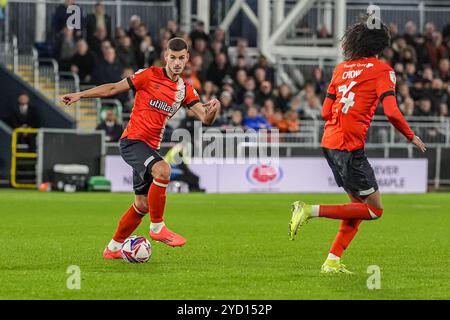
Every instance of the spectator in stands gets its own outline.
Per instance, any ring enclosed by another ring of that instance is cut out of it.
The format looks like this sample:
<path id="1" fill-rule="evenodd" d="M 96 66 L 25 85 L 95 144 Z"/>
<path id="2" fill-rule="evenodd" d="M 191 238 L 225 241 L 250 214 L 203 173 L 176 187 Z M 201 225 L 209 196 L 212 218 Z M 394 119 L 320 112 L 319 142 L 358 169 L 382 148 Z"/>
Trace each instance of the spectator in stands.
<path id="1" fill-rule="evenodd" d="M 99 85 L 107 83 L 114 83 L 120 81 L 123 69 L 116 61 L 116 56 L 115 49 L 111 47 L 106 49 L 103 56 L 104 59 L 97 64 L 93 72 L 93 80 L 96 85 Z"/>
<path id="2" fill-rule="evenodd" d="M 219 118 L 219 122 L 221 125 L 225 125 L 231 121 L 232 114 L 234 111 L 236 107 L 233 103 L 233 98 L 231 93 L 227 91 L 223 91 L 220 96 L 221 108 L 221 113 Z"/>
<path id="3" fill-rule="evenodd" d="M 108 142 L 115 142 L 119 141 L 123 131 L 123 129 L 122 125 L 117 122 L 116 114 L 115 113 L 112 109 L 108 109 L 105 116 L 105 120 L 100 123 L 97 127 L 96 130 L 104 130 L 105 132 L 105 141 Z"/>
<path id="4" fill-rule="evenodd" d="M 322 119 L 321 116 L 321 112 L 322 106 L 318 97 L 314 95 L 315 96 L 310 96 L 306 101 L 301 107 L 303 117 L 307 119 L 318 120 Z"/>
<path id="5" fill-rule="evenodd" d="M 52 26 L 53 34 L 56 35 L 60 34 L 61 31 L 67 26 L 67 22 L 69 18 L 72 14 L 67 12 L 68 7 L 74 4 L 76 2 L 73 0 L 64 0 L 64 3 L 58 6 L 57 7 L 53 16 L 52 21 Z"/>
<path id="6" fill-rule="evenodd" d="M 428 96 L 424 96 L 420 98 L 419 103 L 419 107 L 416 111 L 415 115 L 418 116 L 431 116 L 433 115 L 432 108 L 432 104 L 430 99 Z"/>
<path id="7" fill-rule="evenodd" d="M 443 42 L 442 34 L 440 32 L 436 31 L 432 33 L 432 38 L 431 40 L 427 42 L 427 46 L 429 58 L 432 66 L 433 68 L 437 68 L 440 60 L 447 57 L 448 52 Z"/>
<path id="8" fill-rule="evenodd" d="M 412 63 L 408 62 L 410 63 L 406 63 L 405 72 L 406 79 L 408 83 L 408 84 L 412 84 L 416 78 L 416 64 Z"/>
<path id="9" fill-rule="evenodd" d="M 247 61 L 247 54 L 248 44 L 248 40 L 245 38 L 239 38 L 237 41 L 236 48 L 237 46 L 237 55 L 240 56 L 244 56 L 246 59 Z"/>
<path id="10" fill-rule="evenodd" d="M 259 87 L 265 80 L 266 82 L 266 73 L 265 69 L 261 67 L 256 67 L 253 72 L 253 76 L 256 82 L 256 86 Z"/>
<path id="11" fill-rule="evenodd" d="M 404 37 L 407 43 L 412 46 L 414 43 L 414 39 L 417 34 L 417 27 L 415 23 L 411 20 L 410 20 L 406 22 L 405 27 L 405 32 Z"/>
<path id="12" fill-rule="evenodd" d="M 228 59 L 228 55 L 222 42 L 218 41 L 213 41 L 211 45 L 211 51 L 214 57 L 221 53 L 225 54 L 227 57 L 227 61 Z"/>
<path id="13" fill-rule="evenodd" d="M 307 81 L 305 84 L 304 88 L 294 97 L 293 98 L 291 102 L 291 109 L 296 111 L 302 114 L 304 106 L 307 104 L 309 99 L 313 97 L 315 97 L 315 90 L 314 85 L 311 81 Z"/>
<path id="14" fill-rule="evenodd" d="M 298 113 L 293 110 L 288 110 L 285 115 L 285 120 L 284 118 L 283 123 L 279 124 L 284 130 L 285 127 L 286 132 L 299 132 L 300 130 L 300 122 Z"/>
<path id="15" fill-rule="evenodd" d="M 255 106 L 255 93 L 254 95 L 253 91 L 247 91 L 244 95 L 243 101 L 236 109 L 240 110 L 244 116 L 244 114 L 247 114 L 249 108 Z"/>
<path id="16" fill-rule="evenodd" d="M 244 128 L 242 112 L 239 110 L 234 110 L 232 113 L 230 122 L 224 127 L 231 128 L 235 128 L 242 129 Z"/>
<path id="17" fill-rule="evenodd" d="M 18 102 L 11 117 L 10 123 L 12 128 L 40 128 L 40 119 L 39 114 L 36 108 L 30 103 L 30 99 L 27 94 L 23 93 L 18 98 Z"/>
<path id="18" fill-rule="evenodd" d="M 207 49 L 207 43 L 203 38 L 199 38 L 194 41 L 193 42 L 193 47 L 192 54 L 194 55 L 198 55 L 202 56 L 203 64 L 203 69 L 207 71 L 214 60 L 214 58 L 210 50 Z"/>
<path id="19" fill-rule="evenodd" d="M 262 108 L 262 115 L 268 122 L 271 126 L 276 126 L 276 122 L 274 117 L 275 113 L 275 105 L 273 100 L 272 99 L 269 99 L 265 100 L 263 105 Z"/>
<path id="20" fill-rule="evenodd" d="M 235 65 L 232 68 L 232 75 L 234 79 L 237 79 L 237 73 L 241 70 L 245 71 L 246 75 L 248 72 L 247 62 L 244 56 L 241 55 L 237 57 Z"/>
<path id="21" fill-rule="evenodd" d="M 242 102 L 243 100 L 244 93 L 246 92 L 246 83 L 248 76 L 247 77 L 247 72 L 244 70 L 238 70 L 234 79 L 234 91 L 238 102 Z"/>
<path id="22" fill-rule="evenodd" d="M 195 76 L 203 83 L 205 80 L 206 82 L 206 74 L 207 70 L 204 68 L 203 63 L 203 57 L 200 55 L 196 54 L 192 54 L 191 56 L 192 68 L 193 73 L 195 73 Z"/>
<path id="23" fill-rule="evenodd" d="M 322 95 L 326 92 L 327 88 L 327 84 L 324 77 L 324 73 L 322 69 L 318 67 L 314 67 L 312 73 L 312 82 L 314 83 L 315 89 L 315 94 L 321 96 L 325 97 Z"/>
<path id="24" fill-rule="evenodd" d="M 120 38 L 128 35 L 128 34 L 123 27 L 116 27 L 115 32 L 115 37 L 114 42 L 115 46 L 117 46 Z"/>
<path id="25" fill-rule="evenodd" d="M 278 89 L 278 96 L 276 99 L 276 104 L 277 106 L 283 113 L 290 109 L 290 102 L 292 98 L 292 95 L 291 90 L 287 84 L 282 84 Z"/>
<path id="26" fill-rule="evenodd" d="M 444 81 L 446 82 L 450 81 L 450 61 L 448 58 L 444 58 L 439 61 L 438 72 L 439 77 Z"/>
<path id="27" fill-rule="evenodd" d="M 394 50 L 390 47 L 386 47 L 383 51 L 382 55 L 381 55 L 380 59 L 384 59 L 385 62 L 392 67 L 394 66 L 394 59 L 395 55 Z"/>
<path id="28" fill-rule="evenodd" d="M 86 25 L 87 41 L 90 42 L 93 40 L 95 32 L 99 28 L 105 29 L 108 38 L 111 38 L 112 34 L 111 24 L 111 20 L 109 16 L 105 13 L 105 9 L 103 4 L 100 1 L 95 4 L 94 9 L 94 13 L 89 14 L 86 18 Z"/>
<path id="29" fill-rule="evenodd" d="M 429 64 L 430 63 L 430 59 L 428 53 L 428 49 L 426 44 L 426 40 L 425 36 L 421 35 L 417 35 L 414 39 L 413 47 L 414 47 L 416 53 L 417 59 L 418 64 L 421 65 Z"/>
<path id="30" fill-rule="evenodd" d="M 123 68 L 130 68 L 134 70 L 137 70 L 138 63 L 137 62 L 137 54 L 132 45 L 131 39 L 128 35 L 123 37 L 119 39 L 119 44 L 117 48 L 117 55 L 118 61 Z"/>
<path id="31" fill-rule="evenodd" d="M 207 80 L 211 81 L 218 87 L 220 87 L 225 76 L 231 74 L 231 70 L 229 65 L 228 62 L 227 57 L 224 53 L 220 53 L 215 57 L 215 61 L 209 66 L 207 73 Z"/>
<path id="32" fill-rule="evenodd" d="M 24 93 L 19 96 L 17 104 L 11 117 L 10 124 L 13 129 L 18 128 L 40 128 L 40 116 L 37 110 L 30 102 L 29 96 Z M 22 134 L 18 138 L 18 143 L 27 145 L 27 152 L 36 152 L 36 139 L 35 135 Z"/>
<path id="33" fill-rule="evenodd" d="M 96 61 L 94 54 L 90 51 L 87 43 L 84 39 L 80 39 L 77 43 L 77 52 L 72 58 L 70 62 L 71 64 L 71 71 L 78 74 L 81 83 L 90 83 L 92 79 L 92 73 L 95 67 Z"/>
<path id="34" fill-rule="evenodd" d="M 275 69 L 269 65 L 269 63 L 267 59 L 264 55 L 260 55 L 258 61 L 254 67 L 253 70 L 254 70 L 257 68 L 263 68 L 265 71 L 265 75 L 267 76 L 264 78 L 272 83 L 276 82 L 275 81 Z"/>
<path id="35" fill-rule="evenodd" d="M 156 47 L 153 45 L 153 41 L 151 35 L 147 35 L 141 42 L 138 53 L 138 64 L 139 68 L 147 68 L 153 65 L 154 61 L 156 60 L 158 56 L 158 52 Z"/>
<path id="36" fill-rule="evenodd" d="M 143 40 L 149 35 L 149 32 L 147 27 L 145 24 L 141 24 L 138 28 L 137 31 L 136 35 L 137 35 L 136 41 L 137 41 L 134 45 L 136 51 L 138 51 L 140 49 L 140 45 Z M 170 40 L 170 37 L 165 39 L 168 40 L 166 41 Z"/>
<path id="37" fill-rule="evenodd" d="M 130 19 L 130 26 L 128 30 L 128 34 L 132 40 L 133 44 L 133 46 L 137 47 L 139 44 L 140 43 L 138 35 L 138 30 L 140 26 L 142 23 L 141 17 L 137 15 L 133 15 Z"/>
<path id="38" fill-rule="evenodd" d="M 226 75 L 223 79 L 222 82 L 221 91 L 227 91 L 231 93 L 234 97 L 234 82 L 230 75 Z"/>
<path id="39" fill-rule="evenodd" d="M 397 96 L 396 94 L 398 104 L 400 105 L 405 99 L 410 98 L 410 92 L 409 88 L 408 83 L 404 82 L 398 82 Z"/>
<path id="40" fill-rule="evenodd" d="M 271 124 L 272 126 L 272 127 L 276 128 L 281 132 L 287 132 L 286 123 L 285 125 L 284 119 L 284 115 L 281 111 L 277 110 L 276 110 L 273 115 Z"/>
<path id="41" fill-rule="evenodd" d="M 225 31 L 219 27 L 218 26 L 215 30 L 214 34 L 213 43 L 221 43 L 221 51 L 228 55 L 228 48 L 225 42 Z"/>
<path id="42" fill-rule="evenodd" d="M 167 23 L 165 30 L 169 32 L 170 34 L 170 38 L 176 37 L 178 32 L 178 25 L 175 20 L 169 20 Z"/>
<path id="43" fill-rule="evenodd" d="M 73 29 L 67 27 L 64 27 L 62 33 L 58 37 L 56 46 L 57 54 L 57 58 L 59 65 L 59 70 L 66 71 L 70 70 L 71 63 L 70 62 L 73 56 L 76 54 L 77 50 L 76 40 Z"/>
<path id="44" fill-rule="evenodd" d="M 243 99 L 245 99 L 245 95 L 250 93 L 250 91 L 253 95 L 253 99 L 255 99 L 256 95 L 256 83 L 254 78 L 252 77 L 247 77 L 244 88 L 245 89 Z M 242 102 L 242 100 L 239 101 Z"/>
<path id="45" fill-rule="evenodd" d="M 111 42 L 112 41 L 107 40 L 103 40 L 105 41 L 102 41 L 100 46 L 101 50 L 101 54 L 102 56 L 103 57 L 106 50 L 111 48 L 115 48 L 114 47 Z"/>
<path id="46" fill-rule="evenodd" d="M 187 63 L 183 72 L 183 79 L 188 83 L 194 87 L 197 91 L 201 91 L 202 89 L 202 84 L 201 82 L 196 75 L 192 68 L 192 64 L 191 63 Z"/>
<path id="47" fill-rule="evenodd" d="M 108 40 L 107 36 L 107 32 L 105 28 L 99 27 L 98 27 L 95 32 L 93 37 L 88 42 L 89 47 L 99 60 L 100 59 L 101 59 L 103 55 L 102 48 L 102 43 L 107 40 Z"/>
<path id="48" fill-rule="evenodd" d="M 416 101 L 417 101 L 422 97 L 424 96 L 424 81 L 421 79 L 416 79 L 413 84 L 413 87 L 410 88 L 410 93 L 412 98 Z"/>
<path id="49" fill-rule="evenodd" d="M 214 87 L 214 83 L 210 81 L 206 81 L 203 85 L 203 91 L 201 95 L 201 100 L 204 101 L 209 101 L 216 98 L 215 91 L 216 93 L 216 88 Z"/>
<path id="50" fill-rule="evenodd" d="M 272 83 L 268 81 L 263 81 L 260 85 L 256 97 L 256 103 L 259 105 L 263 105 L 265 101 L 269 99 L 274 101 L 276 97 L 273 95 L 272 88 Z"/>
<path id="51" fill-rule="evenodd" d="M 398 28 L 397 24 L 393 22 L 389 23 L 389 29 L 391 37 L 392 40 L 395 41 L 399 35 Z"/>
<path id="52" fill-rule="evenodd" d="M 432 109 L 433 113 L 439 114 L 439 112 L 441 104 L 446 103 L 447 99 L 447 94 L 445 90 L 444 89 L 444 85 L 443 81 L 439 78 L 435 78 L 432 82 L 431 87 L 428 91 L 428 94 L 430 98 L 432 106 Z"/>
<path id="53" fill-rule="evenodd" d="M 259 114 L 258 109 L 258 108 L 254 106 L 250 106 L 247 111 L 247 115 L 244 119 L 243 124 L 248 128 L 256 130 L 265 129 L 269 129 L 272 127 L 271 126 L 265 118 Z"/>
<path id="54" fill-rule="evenodd" d="M 189 35 L 193 45 L 195 46 L 196 43 L 198 39 L 202 39 L 205 43 L 205 44 L 209 42 L 209 36 L 205 31 L 205 25 L 203 21 L 197 21 L 194 29 Z"/>
<path id="55" fill-rule="evenodd" d="M 402 104 L 398 105 L 405 116 L 413 116 L 415 113 L 415 106 L 413 98 L 407 97 Z"/>
<path id="56" fill-rule="evenodd" d="M 432 40 L 432 36 L 433 34 L 436 30 L 436 24 L 435 26 L 434 22 L 427 22 L 424 27 L 424 34 L 423 36 L 427 39 L 425 40 L 430 41 Z"/>

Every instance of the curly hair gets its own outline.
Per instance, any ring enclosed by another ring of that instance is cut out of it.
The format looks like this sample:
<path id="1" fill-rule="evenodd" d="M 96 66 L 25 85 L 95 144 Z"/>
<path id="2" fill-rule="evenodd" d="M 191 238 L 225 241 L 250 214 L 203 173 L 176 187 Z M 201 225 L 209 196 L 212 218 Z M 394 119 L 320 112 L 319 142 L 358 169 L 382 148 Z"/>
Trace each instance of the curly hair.
<path id="1" fill-rule="evenodd" d="M 384 49 L 390 45 L 390 33 L 388 28 L 382 21 L 375 17 L 365 15 L 360 18 L 358 22 L 347 28 L 342 39 L 342 46 L 345 59 L 350 60 L 357 59 L 379 55 Z M 375 22 L 379 23 L 379 28 L 369 28 L 370 22 L 368 19 L 376 19 Z"/>

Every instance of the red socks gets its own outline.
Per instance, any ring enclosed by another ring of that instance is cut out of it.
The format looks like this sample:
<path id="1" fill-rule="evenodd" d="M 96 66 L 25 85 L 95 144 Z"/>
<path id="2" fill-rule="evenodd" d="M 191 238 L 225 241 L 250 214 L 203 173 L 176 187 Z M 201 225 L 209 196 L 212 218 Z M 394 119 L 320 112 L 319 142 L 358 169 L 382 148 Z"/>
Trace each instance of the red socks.
<path id="1" fill-rule="evenodd" d="M 330 252 L 331 253 L 339 257 L 341 257 L 344 251 L 348 246 L 355 236 L 358 230 L 358 228 L 362 220 L 343 220 L 340 226 L 339 231 L 331 247 Z"/>
<path id="2" fill-rule="evenodd" d="M 319 217 L 325 217 L 335 219 L 348 220 L 352 219 L 365 220 L 370 220 L 380 218 L 384 210 L 376 208 L 365 203 L 347 203 L 349 204 L 333 205 L 320 205 L 319 213 Z"/>
<path id="3" fill-rule="evenodd" d="M 170 180 L 153 179 L 148 195 L 148 199 L 150 212 L 151 222 L 155 223 L 162 222 L 163 220 L 164 211 L 166 199 L 166 188 Z M 122 217 L 119 223 L 117 230 L 113 237 L 113 240 L 120 243 L 123 243 L 141 223 L 143 216 L 148 212 L 143 212 L 137 208 L 133 204 Z"/>
<path id="4" fill-rule="evenodd" d="M 149 190 L 148 195 L 149 208 L 150 214 L 151 222 L 156 223 L 163 222 L 163 218 L 166 200 L 166 189 L 170 180 L 158 179 L 154 178 Z"/>
<path id="5" fill-rule="evenodd" d="M 141 223 L 142 219 L 146 212 L 142 212 L 135 207 L 134 203 L 123 216 L 119 222 L 119 224 L 115 234 L 113 237 L 113 240 L 118 242 L 123 243 L 139 225 Z"/>

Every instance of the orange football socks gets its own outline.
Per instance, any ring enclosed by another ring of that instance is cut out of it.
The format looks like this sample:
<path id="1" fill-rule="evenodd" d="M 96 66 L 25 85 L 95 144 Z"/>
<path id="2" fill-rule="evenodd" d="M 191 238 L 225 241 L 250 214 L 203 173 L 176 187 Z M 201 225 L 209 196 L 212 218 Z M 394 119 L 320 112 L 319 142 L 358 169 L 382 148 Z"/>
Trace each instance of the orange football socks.
<path id="1" fill-rule="evenodd" d="M 320 205 L 319 212 L 319 217 L 325 217 L 335 219 L 348 220 L 352 219 L 369 220 L 380 218 L 384 210 L 376 208 L 365 203 L 347 203 L 349 204 L 329 205 Z"/>
<path id="2" fill-rule="evenodd" d="M 120 243 L 123 243 L 139 225 L 141 223 L 143 216 L 148 212 L 143 212 L 137 208 L 133 204 L 123 216 L 119 222 L 119 224 L 115 234 L 113 240 Z"/>
<path id="3" fill-rule="evenodd" d="M 154 178 L 149 190 L 148 195 L 150 218 L 152 223 L 158 223 L 163 222 L 163 218 L 166 200 L 166 189 L 170 181 L 169 180 L 158 179 Z"/>

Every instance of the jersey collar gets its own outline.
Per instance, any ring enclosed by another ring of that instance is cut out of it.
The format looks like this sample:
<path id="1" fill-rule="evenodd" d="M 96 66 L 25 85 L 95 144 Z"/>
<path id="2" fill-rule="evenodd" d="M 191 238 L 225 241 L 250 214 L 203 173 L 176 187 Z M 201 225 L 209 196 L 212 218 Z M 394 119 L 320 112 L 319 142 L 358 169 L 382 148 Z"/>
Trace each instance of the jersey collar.
<path id="1" fill-rule="evenodd" d="M 174 82 L 178 82 L 178 81 L 180 77 L 179 75 L 177 80 L 175 80 L 171 79 L 167 73 L 166 68 L 167 67 L 163 67 L 163 72 L 166 78 L 167 77 L 170 81 Z"/>

